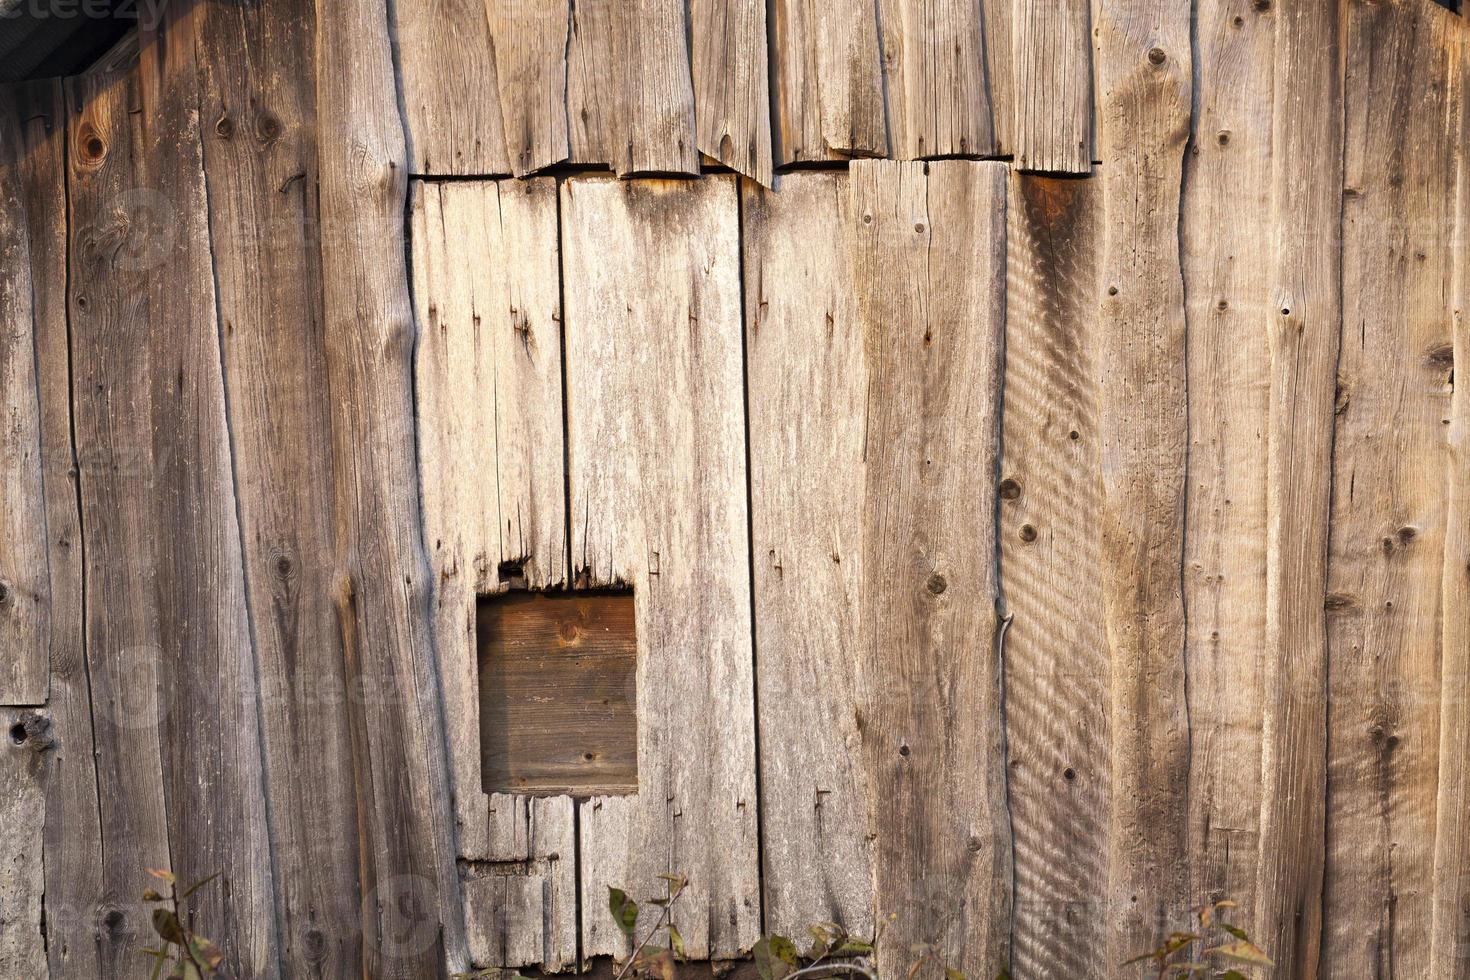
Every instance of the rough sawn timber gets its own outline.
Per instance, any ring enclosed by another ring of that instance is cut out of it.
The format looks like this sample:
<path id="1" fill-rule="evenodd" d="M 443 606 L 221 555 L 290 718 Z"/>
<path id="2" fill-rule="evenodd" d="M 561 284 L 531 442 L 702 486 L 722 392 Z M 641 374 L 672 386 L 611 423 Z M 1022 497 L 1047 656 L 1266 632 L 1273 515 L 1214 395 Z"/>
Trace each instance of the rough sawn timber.
<path id="1" fill-rule="evenodd" d="M 776 0 L 771 6 L 776 114 L 777 164 L 887 155 L 889 146 L 878 30 L 876 0 Z"/>

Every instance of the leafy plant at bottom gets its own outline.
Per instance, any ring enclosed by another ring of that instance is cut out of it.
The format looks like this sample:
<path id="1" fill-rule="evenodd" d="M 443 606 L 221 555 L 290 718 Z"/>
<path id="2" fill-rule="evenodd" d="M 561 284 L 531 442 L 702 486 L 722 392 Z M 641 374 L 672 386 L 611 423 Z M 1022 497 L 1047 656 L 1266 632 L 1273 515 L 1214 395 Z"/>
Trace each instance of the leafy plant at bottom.
<path id="1" fill-rule="evenodd" d="M 1173 932 L 1158 948 L 1125 961 L 1124 966 L 1147 963 L 1156 970 L 1158 980 L 1172 977 L 1177 980 L 1211 976 L 1215 980 L 1248 980 L 1236 966 L 1253 967 L 1268 967 L 1274 965 L 1267 953 L 1253 942 L 1244 930 L 1226 921 L 1225 914 L 1236 907 L 1236 902 L 1225 900 L 1201 906 L 1195 910 L 1198 925 L 1195 932 Z M 1199 945 L 1198 958 L 1190 954 Z"/>
<path id="2" fill-rule="evenodd" d="M 224 955 L 215 943 L 193 931 L 185 916 L 181 914 L 180 904 L 218 876 L 218 872 L 193 884 L 180 893 L 175 876 L 167 870 L 147 869 L 148 873 L 168 885 L 168 895 L 162 894 L 154 888 L 147 888 L 143 894 L 144 901 L 155 905 L 151 917 L 154 931 L 162 941 L 158 947 L 144 948 L 143 953 L 156 960 L 149 978 L 156 980 L 164 976 L 163 969 L 172 965 L 166 976 L 170 980 L 203 980 L 219 976 Z"/>

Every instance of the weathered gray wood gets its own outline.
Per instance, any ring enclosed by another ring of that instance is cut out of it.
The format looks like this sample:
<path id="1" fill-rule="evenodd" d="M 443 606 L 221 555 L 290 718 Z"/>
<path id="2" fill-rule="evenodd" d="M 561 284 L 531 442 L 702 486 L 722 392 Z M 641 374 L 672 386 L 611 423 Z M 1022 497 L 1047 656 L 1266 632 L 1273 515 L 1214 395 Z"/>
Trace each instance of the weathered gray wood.
<path id="1" fill-rule="evenodd" d="M 918 943 L 928 943 L 944 961 L 969 975 L 993 975 L 1008 959 L 1012 866 L 996 647 L 998 632 L 994 529 L 1005 274 L 1005 166 L 999 163 L 859 161 L 849 171 L 849 220 L 857 317 L 867 365 L 864 492 L 860 515 L 861 640 L 855 652 L 861 758 L 865 776 L 878 918 L 888 920 L 878 959 L 879 973 L 904 975 Z"/>
<path id="2" fill-rule="evenodd" d="M 1239 922 L 1247 928 L 1259 905 L 1255 889 L 1261 804 L 1262 664 L 1266 641 L 1267 442 L 1270 356 L 1263 324 L 1274 307 L 1270 285 L 1272 118 L 1275 13 L 1248 0 L 1200 0 L 1195 13 L 1195 61 L 1199 86 L 1192 147 L 1185 160 L 1180 239 L 1188 339 L 1189 470 L 1183 576 L 1190 700 L 1189 839 L 1190 905 L 1228 898 L 1240 904 Z"/>
<path id="3" fill-rule="evenodd" d="M 631 584 L 635 590 L 638 641 L 639 793 L 633 797 L 595 798 L 581 808 L 583 955 L 625 954 L 629 945 L 605 911 L 608 885 L 624 888 L 639 899 L 662 892 L 661 873 L 687 874 L 690 887 L 679 903 L 679 923 L 691 958 L 729 958 L 749 948 L 759 934 L 756 792 L 737 196 L 733 177 L 713 177 L 697 182 L 572 179 L 561 186 L 573 558 L 579 585 Z"/>
<path id="4" fill-rule="evenodd" d="M 552 972 L 574 968 L 577 930 L 576 876 L 574 870 L 576 844 L 569 798 L 517 799 L 528 803 L 529 852 L 545 855 L 542 872 L 533 870 L 528 874 L 522 865 L 475 865 L 467 871 L 463 883 L 469 951 L 474 963 L 510 967 L 537 966 Z"/>
<path id="5" fill-rule="evenodd" d="M 142 242 L 157 260 L 147 271 L 142 292 L 146 341 L 152 348 L 148 375 L 125 382 L 149 391 L 153 463 L 152 497 L 125 501 L 126 508 L 152 509 L 150 526 L 157 539 L 151 588 L 156 605 L 163 703 L 157 735 L 161 747 L 171 870 L 187 885 L 219 873 L 217 882 L 198 891 L 185 903 L 198 922 L 211 924 L 231 974 L 264 977 L 279 976 L 275 888 L 259 727 L 258 686 L 249 619 L 222 366 L 197 97 L 196 39 L 206 7 L 171 8 L 156 33 L 143 29 L 138 67 L 141 95 L 142 187 L 158 199 L 144 226 Z M 109 351 L 126 340 L 108 338 Z"/>
<path id="6" fill-rule="evenodd" d="M 1256 316 L 1265 319 L 1270 358 L 1267 490 L 1266 659 L 1263 672 L 1262 803 L 1254 936 L 1278 961 L 1278 978 L 1319 976 L 1325 836 L 1328 682 L 1326 612 L 1328 537 L 1331 510 L 1334 407 L 1342 326 L 1342 221 L 1343 137 L 1341 36 L 1347 14 L 1345 2 L 1285 5 L 1276 12 L 1275 91 L 1271 166 L 1273 255 L 1266 285 L 1271 306 Z"/>
<path id="7" fill-rule="evenodd" d="M 1017 28 L 1015 24 L 1014 0 L 980 0 L 985 48 L 986 80 L 991 112 L 996 155 L 1013 155 L 1016 143 L 1017 81 L 1014 63 L 1014 32 Z"/>
<path id="8" fill-rule="evenodd" d="M 1088 0 L 1016 0 L 1012 26 L 1014 53 L 1014 162 L 1022 170 L 1089 174 L 1093 157 L 1091 32 Z M 987 0 L 987 11 L 996 0 Z"/>
<path id="9" fill-rule="evenodd" d="M 43 839 L 46 811 L 45 770 L 44 754 L 49 746 L 49 720 L 35 711 L 0 707 L 0 976 L 44 979 L 49 976 L 43 905 L 46 896 Z"/>
<path id="10" fill-rule="evenodd" d="M 567 0 L 485 0 L 490 36 L 494 45 L 494 63 L 509 165 L 518 177 L 566 160 L 570 152 L 567 113 L 567 49 L 570 26 L 570 9 Z"/>
<path id="11" fill-rule="evenodd" d="M 1470 700 L 1470 571 L 1470 386 L 1462 383 L 1454 387 L 1449 411 L 1449 473 L 1445 500 L 1446 529 L 1443 576 L 1441 643 L 1440 743 L 1429 977 L 1433 980 L 1457 980 L 1463 973 L 1470 944 L 1470 797 L 1470 716 L 1463 708 Z M 1470 363 L 1470 162 L 1463 147 L 1470 136 L 1470 34 L 1461 34 L 1458 56 L 1458 104 L 1460 109 L 1455 136 L 1457 173 L 1456 224 L 1453 240 L 1454 285 L 1453 364 L 1463 372 Z"/>
<path id="12" fill-rule="evenodd" d="M 774 77 L 777 103 L 777 163 L 782 163 L 887 155 L 889 146 L 878 30 L 876 0 L 777 0 L 772 4 Z"/>
<path id="13" fill-rule="evenodd" d="M 696 143 L 699 151 L 768 187 L 773 181 L 766 11 L 766 0 L 688 0 L 696 116 Z"/>
<path id="14" fill-rule="evenodd" d="M 1190 10 L 1165 0 L 1118 0 L 1094 10 L 1098 42 L 1098 127 L 1104 212 L 1098 357 L 1099 421 L 1103 482 L 1100 515 L 1106 626 L 1111 662 L 1112 779 L 1106 961 L 1113 964 L 1155 947 L 1173 930 L 1189 924 L 1188 814 L 1185 793 L 1189 770 L 1189 722 L 1186 698 L 1184 612 L 1181 592 L 1187 438 L 1185 323 L 1178 234 L 1181 175 L 1191 110 Z"/>
<path id="15" fill-rule="evenodd" d="M 1453 251 L 1456 187 L 1451 45 L 1464 23 L 1433 5 L 1394 0 L 1380 5 L 1353 1 L 1348 10 L 1342 272 L 1344 325 L 1339 369 L 1328 584 L 1328 647 L 1332 652 L 1327 772 L 1327 856 L 1321 972 L 1329 978 L 1374 975 L 1427 976 L 1430 963 L 1440 708 L 1442 595 L 1453 356 Z"/>
<path id="16" fill-rule="evenodd" d="M 404 137 L 407 141 L 409 166 L 414 174 L 479 175 L 511 174 L 514 162 L 508 154 L 495 51 L 486 7 L 497 0 L 397 0 L 386 8 L 395 16 L 393 31 L 401 96 Z M 518 75 L 513 87 L 520 106 L 526 92 Z"/>
<path id="17" fill-rule="evenodd" d="M 419 504 L 413 389 L 414 321 L 410 303 L 403 237 L 408 173 L 403 131 L 398 120 L 388 29 L 381 7 L 369 2 L 318 4 L 316 82 L 326 365 L 333 407 L 331 430 L 336 540 L 334 593 L 350 688 L 363 693 L 347 700 L 359 801 L 365 971 L 374 976 L 407 978 L 468 965 L 454 864 L 455 842 L 431 598 L 433 584 L 425 550 Z"/>
<path id="18" fill-rule="evenodd" d="M 1012 617 L 1004 647 L 1009 804 L 1015 842 L 1013 970 L 1017 976 L 1088 976 L 1104 943 L 1110 780 L 1107 641 L 1104 626 L 1099 522 L 1101 484 L 1095 351 L 1102 206 L 1099 182 L 1014 174 L 1009 183 L 1004 412 L 999 494 L 1000 588 L 1005 610 Z"/>
<path id="19" fill-rule="evenodd" d="M 942 156 L 988 156 L 997 152 L 991 102 L 987 87 L 984 33 L 980 5 L 972 0 L 878 0 L 892 157 L 906 160 Z"/>
<path id="20" fill-rule="evenodd" d="M 862 525 L 857 517 L 864 491 L 864 409 L 868 383 L 861 336 L 855 315 L 847 240 L 849 222 L 847 177 L 814 173 L 783 176 L 778 193 L 743 185 L 743 216 L 755 615 L 759 630 L 758 689 L 766 928 L 776 934 L 804 937 L 809 924 L 835 920 L 860 937 L 873 933 L 872 883 L 866 821 L 868 790 L 854 749 L 858 742 L 857 692 L 850 660 L 860 638 Z"/>
<path id="21" fill-rule="evenodd" d="M 699 173 L 693 92 L 686 35 L 684 4 L 679 0 L 584 0 L 574 5 L 568 55 L 567 100 L 573 162 L 608 165 L 621 176 L 645 173 Z"/>
<path id="22" fill-rule="evenodd" d="M 68 80 L 69 317 L 72 337 L 74 411 L 82 519 L 85 536 L 86 653 L 94 719 L 97 808 L 104 836 L 100 846 L 102 893 L 97 913 L 85 910 L 73 936 L 95 936 L 101 976 L 135 976 L 147 965 L 138 952 L 153 936 L 146 910 L 138 903 L 141 869 L 171 866 L 160 742 L 162 722 L 174 706 L 166 700 L 155 578 L 169 535 L 160 532 L 150 502 L 156 493 L 151 388 L 138 380 L 153 377 L 153 345 L 147 341 L 147 283 L 161 257 L 159 231 L 172 214 L 170 201 L 143 189 L 141 134 L 132 126 L 139 104 L 135 72 L 90 75 Z"/>
<path id="23" fill-rule="evenodd" d="M 279 896 L 279 956 L 283 971 L 292 977 L 361 974 L 359 853 L 357 799 L 346 713 L 341 708 L 348 694 L 342 641 L 332 602 L 334 580 L 329 390 L 320 382 L 326 371 L 320 289 L 315 98 L 311 75 L 302 69 L 314 58 L 315 21 L 311 8 L 290 0 L 258 0 L 243 4 L 200 4 L 198 85 L 210 232 L 245 572 L 260 689 L 260 715 Z"/>
<path id="24" fill-rule="evenodd" d="M 41 705 L 47 701 L 51 623 L 51 586 L 47 562 L 47 535 L 36 352 L 35 300 L 27 218 L 28 206 L 20 176 L 23 160 L 21 91 L 8 89 L 0 93 L 0 421 L 0 563 L 0 691 L 0 705 Z"/>
<path id="25" fill-rule="evenodd" d="M 82 538 L 78 508 L 76 456 L 72 440 L 71 388 L 66 286 L 67 274 L 66 114 L 59 79 L 17 85 L 0 98 L 14 99 L 18 130 L 18 167 L 6 172 L 6 181 L 15 180 L 26 205 L 32 290 L 51 605 L 49 719 L 48 744 L 42 758 L 45 767 L 46 815 L 44 834 L 47 958 L 55 976 L 102 976 L 97 937 L 102 911 L 102 841 L 99 823 L 97 771 L 93 757 L 92 708 L 83 641 Z"/>

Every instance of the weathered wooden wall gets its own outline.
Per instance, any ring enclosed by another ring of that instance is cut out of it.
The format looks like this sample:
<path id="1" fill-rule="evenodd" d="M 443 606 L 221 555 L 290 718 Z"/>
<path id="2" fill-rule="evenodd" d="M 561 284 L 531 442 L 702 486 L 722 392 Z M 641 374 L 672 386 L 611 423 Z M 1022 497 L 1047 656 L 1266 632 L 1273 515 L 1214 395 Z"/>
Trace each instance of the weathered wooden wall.
<path id="1" fill-rule="evenodd" d="M 605 910 L 606 885 L 652 893 L 662 872 L 690 877 L 677 917 L 691 958 L 737 959 L 761 935 L 834 919 L 861 933 L 887 923 L 880 967 L 897 976 L 920 942 L 972 976 L 1113 976 L 1211 898 L 1235 898 L 1287 977 L 1470 977 L 1470 411 L 1456 376 L 1470 361 L 1470 21 L 1425 0 L 492 0 L 200 1 L 172 5 L 122 70 L 0 89 L 0 977 L 146 977 L 145 867 L 219 878 L 190 903 L 237 976 L 416 977 L 479 966 L 570 968 L 627 947 Z M 616 586 L 635 589 L 639 787 L 636 796 L 525 797 L 482 789 L 475 599 L 511 590 Z"/>

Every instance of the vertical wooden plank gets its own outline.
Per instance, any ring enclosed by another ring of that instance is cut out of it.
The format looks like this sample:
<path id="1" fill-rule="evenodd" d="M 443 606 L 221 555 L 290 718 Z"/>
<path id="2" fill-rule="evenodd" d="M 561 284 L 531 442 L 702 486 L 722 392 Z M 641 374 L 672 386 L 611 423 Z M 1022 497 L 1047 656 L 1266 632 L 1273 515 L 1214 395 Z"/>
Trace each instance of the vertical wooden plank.
<path id="1" fill-rule="evenodd" d="M 638 645 L 639 794 L 594 798 L 581 809 L 584 955 L 626 954 L 628 944 L 605 913 L 607 886 L 623 887 L 639 898 L 661 891 L 660 873 L 687 874 L 690 888 L 680 903 L 681 928 L 691 959 L 729 958 L 749 948 L 759 934 L 754 724 L 741 336 L 737 195 L 734 178 L 712 177 L 695 183 L 642 181 L 626 184 L 594 179 L 567 181 L 562 188 L 569 452 L 574 561 L 579 585 L 631 584 L 635 591 Z"/>
<path id="2" fill-rule="evenodd" d="M 0 707 L 0 976 L 44 979 L 49 976 L 43 903 L 45 898 L 45 871 L 43 857 L 43 831 L 46 813 L 45 766 L 43 755 L 49 746 L 48 719 L 34 711 Z"/>
<path id="3" fill-rule="evenodd" d="M 494 66 L 509 165 L 516 176 L 523 176 L 567 159 L 569 146 L 566 92 L 567 80 L 567 50 L 571 14 L 567 0 L 485 0 L 490 36 L 494 45 Z"/>
<path id="4" fill-rule="evenodd" d="M 49 720 L 43 763 L 47 810 L 44 833 L 47 960 L 56 976 L 102 976 L 97 935 L 106 911 L 102 899 L 102 848 L 90 685 L 83 643 L 83 538 L 79 520 L 78 463 L 72 437 L 71 357 L 67 321 L 67 261 L 66 112 L 59 79 L 22 84 L 8 91 L 20 121 L 18 166 L 5 177 L 17 182 L 26 205 L 36 353 L 51 606 Z"/>
<path id="5" fill-rule="evenodd" d="M 1022 170 L 1088 174 L 1092 164 L 1092 74 L 1089 0 L 1016 0 L 1013 30 L 1014 58 L 1014 162 Z"/>
<path id="6" fill-rule="evenodd" d="M 1322 975 L 1355 977 L 1390 971 L 1403 976 L 1427 976 L 1431 955 L 1434 832 L 1438 774 L 1442 599 L 1453 334 L 1452 321 L 1455 128 L 1450 91 L 1450 29 L 1464 26 L 1441 8 L 1398 2 L 1350 4 L 1346 53 L 1346 135 L 1342 276 L 1344 295 L 1328 585 L 1328 645 L 1332 652 L 1328 755 L 1327 842 Z"/>
<path id="7" fill-rule="evenodd" d="M 773 185 L 766 13 L 766 0 L 688 0 L 696 113 L 696 143 L 699 151 L 766 186 Z"/>
<path id="8" fill-rule="evenodd" d="M 879 973 L 898 974 L 908 969 L 914 944 L 929 943 L 946 962 L 969 975 L 993 975 L 1008 959 L 1012 854 L 1005 785 L 997 642 L 994 518 L 1005 275 L 1005 165 L 952 161 L 933 164 L 861 161 L 851 168 L 849 216 L 857 314 L 868 368 L 861 561 L 862 633 L 857 653 L 861 754 L 867 784 L 877 915 L 890 921 L 879 951 Z"/>
<path id="9" fill-rule="evenodd" d="M 26 206 L 20 175 L 23 147 L 20 91 L 8 88 L 0 93 L 0 232 L 0 402 L 0 540 L 0 650 L 0 705 L 41 705 L 47 701 L 51 620 L 45 497 L 43 490 L 40 406 L 38 396 L 34 292 Z"/>
<path id="10" fill-rule="evenodd" d="M 878 34 L 876 0 L 777 0 L 772 4 L 774 76 L 777 104 L 776 160 L 779 164 L 887 155 L 889 146 Z"/>
<path id="11" fill-rule="evenodd" d="M 849 222 L 847 178 L 840 174 L 786 175 L 777 193 L 744 185 L 743 205 L 755 618 L 759 630 L 757 659 L 766 929 L 777 934 L 803 937 L 809 924 L 835 920 L 855 935 L 872 934 L 872 887 L 866 810 L 869 791 L 853 748 L 859 743 L 856 682 L 850 661 L 860 639 L 862 526 L 857 517 L 864 491 L 864 406 L 868 387 L 862 335 L 857 325 L 846 239 Z"/>
<path id="12" fill-rule="evenodd" d="M 1328 531 L 1331 512 L 1334 411 L 1342 321 L 1342 222 L 1343 136 L 1341 43 L 1346 7 L 1340 1 L 1285 5 L 1277 10 L 1274 118 L 1272 140 L 1272 264 L 1269 281 L 1271 308 L 1264 311 L 1271 360 L 1267 484 L 1266 662 L 1263 671 L 1262 802 L 1255 935 L 1281 964 L 1277 976 L 1312 978 L 1319 976 L 1327 782 L 1328 681 L 1326 618 Z"/>
<path id="13" fill-rule="evenodd" d="M 695 131 L 694 97 L 686 38 L 685 9 L 681 0 L 584 0 L 574 5 L 568 55 L 567 93 L 572 162 L 609 165 L 621 176 L 644 173 L 700 173 Z"/>
<path id="14" fill-rule="evenodd" d="M 316 26 L 311 8 L 297 3 L 261 0 L 239 4 L 201 4 L 198 24 L 200 116 L 225 387 L 228 393 L 245 574 L 260 683 L 260 715 L 278 883 L 281 967 L 290 975 L 361 974 L 359 851 L 357 836 L 357 801 L 344 701 L 348 694 L 342 642 L 331 599 L 334 580 L 329 392 L 320 380 L 326 373 L 320 288 L 315 97 L 309 72 Z"/>
<path id="15" fill-rule="evenodd" d="M 336 547 L 335 598 L 349 683 L 365 695 L 347 699 L 359 808 L 365 971 L 377 977 L 406 977 L 466 968 L 464 929 L 454 865 L 453 823 L 430 598 L 432 587 L 419 509 L 412 371 L 415 333 L 405 261 L 406 151 L 398 119 L 387 23 L 379 6 L 365 2 L 317 6 L 316 78 L 325 346 L 331 404 Z"/>
<path id="16" fill-rule="evenodd" d="M 511 173 L 513 164 L 508 153 L 495 54 L 487 11 L 488 0 L 396 0 L 386 8 L 391 12 L 408 164 L 414 174 L 491 176 Z M 518 74 L 514 93 L 518 98 L 526 96 Z M 524 141 L 523 133 L 517 133 L 517 143 Z"/>
<path id="17" fill-rule="evenodd" d="M 988 156 L 997 152 L 991 102 L 987 87 L 985 42 L 980 6 L 973 0 L 878 0 L 889 123 L 892 131 L 891 156 L 904 160 L 943 156 Z"/>
<path id="18" fill-rule="evenodd" d="M 1003 444 L 999 491 L 1000 587 L 1006 612 L 1012 617 L 1004 645 L 1009 802 L 1013 824 L 1016 885 L 1012 967 L 1017 976 L 1083 976 L 1091 970 L 1104 941 L 1110 777 L 1107 640 L 1103 626 L 1102 569 L 1098 528 L 1101 484 L 1095 354 L 1102 206 L 1098 180 L 1075 180 L 1016 174 L 1009 182 Z"/>
<path id="19" fill-rule="evenodd" d="M 152 587 L 157 607 L 163 704 L 159 727 L 172 871 L 189 884 L 219 873 L 219 885 L 200 889 L 187 903 L 200 922 L 212 922 L 231 973 L 269 978 L 279 973 L 274 874 L 265 792 L 254 646 L 249 620 L 221 353 L 200 130 L 195 40 L 205 7 L 170 10 L 158 30 L 142 29 L 138 67 L 142 109 L 143 188 L 153 196 L 144 242 L 158 257 L 145 282 L 143 323 L 153 350 L 146 381 L 131 377 L 126 383 L 150 389 L 153 460 L 152 499 L 128 503 L 134 508 L 152 506 L 151 527 L 158 539 Z"/>
<path id="20" fill-rule="evenodd" d="M 1463 975 L 1470 955 L 1470 765 L 1470 716 L 1464 708 L 1470 701 L 1470 384 L 1453 385 L 1448 423 L 1449 465 L 1446 499 L 1446 534 L 1442 576 L 1441 672 L 1439 781 L 1437 803 L 1429 977 L 1433 980 L 1453 980 Z M 1453 74 L 1459 110 L 1456 121 L 1456 215 L 1453 242 L 1453 365 L 1462 379 L 1470 368 L 1470 163 L 1463 148 L 1470 135 L 1470 34 L 1463 33 Z"/>
<path id="21" fill-rule="evenodd" d="M 1276 14 L 1247 0 L 1200 0 L 1195 13 L 1195 59 L 1198 83 L 1193 142 L 1184 164 L 1181 239 L 1188 345 L 1188 474 L 1183 579 L 1190 700 L 1189 835 L 1190 904 L 1199 905 L 1229 897 L 1249 916 L 1257 911 L 1256 879 L 1261 799 L 1262 660 L 1266 645 L 1267 446 L 1270 354 L 1263 325 L 1275 311 L 1270 284 L 1273 65 Z"/>
<path id="22" fill-rule="evenodd" d="M 552 178 L 526 181 L 415 183 L 412 199 L 413 297 L 421 326 L 415 369 L 425 530 L 434 582 L 432 609 L 444 687 L 444 708 L 459 857 L 463 863 L 520 862 L 539 899 L 542 881 L 570 896 L 554 922 L 538 913 L 522 921 L 511 916 L 516 906 L 493 904 L 499 891 L 465 883 L 472 960 L 483 966 L 571 965 L 577 956 L 571 801 L 545 801 L 542 820 L 533 824 L 533 806 L 526 798 L 482 792 L 475 597 L 519 586 L 546 590 L 568 584 L 563 437 L 557 196 Z M 534 941 L 516 936 L 516 946 L 480 943 L 477 931 L 514 932 L 533 927 Z M 482 953 L 535 948 L 536 959 L 482 963 Z"/>
<path id="23" fill-rule="evenodd" d="M 147 283 L 161 259 L 157 225 L 166 207 L 142 188 L 144 180 L 136 73 L 87 75 L 68 80 L 69 316 L 72 332 L 74 407 L 82 521 L 85 532 L 85 626 L 95 731 L 98 813 L 105 836 L 101 850 L 102 928 L 95 929 L 101 976 L 133 975 L 153 931 L 138 902 L 140 869 L 172 866 L 166 824 L 160 725 L 171 707 L 165 699 L 159 619 L 154 582 L 165 536 L 160 532 L 148 502 L 156 491 L 150 388 L 137 380 L 154 376 L 153 345 L 148 342 Z"/>
<path id="24" fill-rule="evenodd" d="M 1186 701 L 1184 612 L 1181 592 L 1187 432 L 1183 291 L 1178 234 L 1181 176 L 1191 112 L 1190 10 L 1161 0 L 1120 0 L 1096 10 L 1099 73 L 1098 122 L 1104 212 L 1098 362 L 1102 482 L 1101 523 L 1105 620 L 1111 660 L 1112 769 L 1107 962 L 1119 962 L 1153 947 L 1188 919 L 1188 816 L 1185 796 L 1189 767 L 1189 721 Z"/>
<path id="25" fill-rule="evenodd" d="M 1014 59 L 1015 32 L 1019 29 L 1015 22 L 1014 0 L 980 0 L 984 33 L 986 80 L 991 110 L 996 155 L 1009 155 L 1015 152 L 1017 129 L 1016 125 L 1018 88 Z"/>

